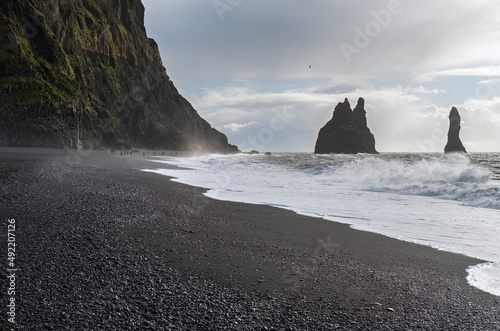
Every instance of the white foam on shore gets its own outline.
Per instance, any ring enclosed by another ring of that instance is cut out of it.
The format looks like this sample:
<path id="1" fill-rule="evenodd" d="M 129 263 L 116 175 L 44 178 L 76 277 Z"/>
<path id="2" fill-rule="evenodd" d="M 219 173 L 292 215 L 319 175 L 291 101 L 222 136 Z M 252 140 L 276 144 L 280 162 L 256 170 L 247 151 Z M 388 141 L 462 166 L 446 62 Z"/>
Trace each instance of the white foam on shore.
<path id="1" fill-rule="evenodd" d="M 500 277 L 500 212 L 499 208 L 500 187 L 489 184 L 491 175 L 488 169 L 471 165 L 466 157 L 435 157 L 422 158 L 355 156 L 325 156 L 288 154 L 270 157 L 242 155 L 222 156 L 204 156 L 156 160 L 194 170 L 172 169 L 146 170 L 176 178 L 175 181 L 208 189 L 207 196 L 215 199 L 273 206 L 291 210 L 301 214 L 349 224 L 354 228 L 377 233 L 407 241 L 431 246 L 435 248 L 461 254 L 491 262 L 469 268 L 467 279 L 471 285 L 498 296 Z"/>
<path id="2" fill-rule="evenodd" d="M 495 263 L 489 262 L 472 266 L 467 269 L 467 280 L 469 284 L 481 290 L 495 295 L 500 297 L 500 279 L 497 277 L 500 273 L 500 263 Z"/>

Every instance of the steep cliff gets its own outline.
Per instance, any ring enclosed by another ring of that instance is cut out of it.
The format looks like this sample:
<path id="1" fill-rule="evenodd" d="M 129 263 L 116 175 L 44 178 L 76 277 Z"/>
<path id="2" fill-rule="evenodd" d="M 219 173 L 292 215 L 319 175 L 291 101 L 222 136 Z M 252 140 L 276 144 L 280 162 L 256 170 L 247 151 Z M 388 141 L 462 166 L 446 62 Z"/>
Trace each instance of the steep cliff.
<path id="1" fill-rule="evenodd" d="M 315 147 L 315 153 L 321 154 L 336 153 L 356 154 L 357 153 L 377 153 L 375 146 L 375 139 L 373 135 L 370 131 L 367 125 L 366 114 L 364 107 L 364 99 L 360 97 L 354 111 L 351 108 L 347 97 L 344 102 L 337 105 L 334 110 L 332 118 L 319 132 Z"/>
<path id="2" fill-rule="evenodd" d="M 450 124 L 448 134 L 448 140 L 444 150 L 445 150 L 445 153 L 460 152 L 467 153 L 466 150 L 461 141 L 459 135 L 461 127 L 460 122 L 461 124 L 461 118 L 458 111 L 455 107 L 452 107 L 449 116 Z"/>
<path id="3" fill-rule="evenodd" d="M 144 8 L 140 0 L 8 0 L 0 2 L 0 145 L 15 146 L 80 147 L 141 147 L 235 152 L 238 148 L 228 144 L 226 136 L 212 128 L 178 92 L 169 78 L 162 64 L 157 44 L 147 37 L 144 25 Z"/>

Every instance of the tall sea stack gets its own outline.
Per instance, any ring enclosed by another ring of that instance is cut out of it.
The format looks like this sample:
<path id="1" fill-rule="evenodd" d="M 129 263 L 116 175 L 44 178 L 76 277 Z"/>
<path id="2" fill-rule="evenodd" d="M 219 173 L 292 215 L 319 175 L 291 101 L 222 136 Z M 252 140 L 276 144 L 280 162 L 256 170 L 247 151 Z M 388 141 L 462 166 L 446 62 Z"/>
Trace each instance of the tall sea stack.
<path id="1" fill-rule="evenodd" d="M 448 141 L 444 149 L 445 153 L 460 152 L 467 153 L 465 148 L 462 143 L 459 136 L 461 125 L 460 127 L 461 118 L 458 111 L 455 107 L 452 108 L 449 115 L 450 124 L 448 134 Z"/>
<path id="2" fill-rule="evenodd" d="M 95 148 L 100 147 L 154 147 L 179 150 L 202 150 L 214 152 L 236 152 L 236 146 L 229 145 L 225 135 L 212 128 L 178 92 L 163 67 L 157 44 L 154 40 L 147 37 L 144 21 L 145 8 L 140 0 L 84 1 L 63 0 L 9 0 L 0 2 L 0 146 L 79 147 Z"/>
<path id="3" fill-rule="evenodd" d="M 332 119 L 322 128 L 320 129 L 316 143 L 314 152 L 319 154 L 340 153 L 350 154 L 363 153 L 377 153 L 375 146 L 375 139 L 367 125 L 366 112 L 364 108 L 364 99 L 360 97 L 354 110 L 352 111 L 347 97 L 344 102 L 337 105 L 334 110 Z"/>

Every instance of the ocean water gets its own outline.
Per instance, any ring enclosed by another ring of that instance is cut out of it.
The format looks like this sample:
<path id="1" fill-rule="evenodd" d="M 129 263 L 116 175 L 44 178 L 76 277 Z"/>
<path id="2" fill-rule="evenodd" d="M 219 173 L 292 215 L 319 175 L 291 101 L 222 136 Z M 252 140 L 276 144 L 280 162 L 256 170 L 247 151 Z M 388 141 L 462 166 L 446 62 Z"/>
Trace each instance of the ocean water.
<path id="1" fill-rule="evenodd" d="M 208 189 L 205 195 L 215 199 L 273 206 L 294 211 L 301 214 L 349 224 L 353 228 L 382 234 L 387 236 L 481 259 L 488 262 L 472 266 L 467 269 L 468 284 L 500 297 L 500 153 L 478 153 L 449 155 L 437 154 L 403 154 L 391 153 L 376 155 L 317 155 L 309 153 L 283 153 L 271 155 L 215 155 L 174 158 L 156 157 L 156 162 L 174 165 L 189 169 L 162 169 L 160 163 L 157 170 L 144 170 L 173 177 L 175 181 Z"/>

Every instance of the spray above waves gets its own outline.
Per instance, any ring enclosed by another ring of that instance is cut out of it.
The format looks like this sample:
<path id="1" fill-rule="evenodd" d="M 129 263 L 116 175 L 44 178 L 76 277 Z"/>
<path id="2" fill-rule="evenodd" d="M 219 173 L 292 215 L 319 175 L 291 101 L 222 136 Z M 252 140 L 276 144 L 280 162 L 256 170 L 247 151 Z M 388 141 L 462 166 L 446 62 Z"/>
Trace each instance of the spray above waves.
<path id="1" fill-rule="evenodd" d="M 207 189 L 223 189 L 237 185 L 242 190 L 249 190 L 248 183 L 252 182 L 258 189 L 268 186 L 285 186 L 295 183 L 323 189 L 327 186 L 333 185 L 351 190 L 419 196 L 456 201 L 465 206 L 500 209 L 500 181 L 496 180 L 500 175 L 500 171 L 496 171 L 498 163 L 494 156 L 490 155 L 482 159 L 480 155 L 442 154 L 380 154 L 375 156 L 368 154 L 349 155 L 345 154 L 321 155 L 306 153 L 286 153 L 269 156 L 261 155 L 239 155 L 202 157 L 198 159 L 192 159 L 194 168 L 202 164 L 206 172 L 202 179 Z M 190 161 L 184 160 L 186 166 L 189 167 Z M 257 170 L 249 173 L 249 168 Z"/>
<path id="2" fill-rule="evenodd" d="M 329 181 L 333 184 L 343 184 L 348 185 L 352 188 L 361 190 L 424 196 L 459 201 L 465 205 L 469 206 L 500 209 L 500 187 L 485 185 L 490 181 L 492 174 L 488 169 L 472 164 L 467 156 L 459 155 L 445 156 L 406 160 L 401 158 L 395 159 L 379 157 L 373 157 L 355 158 L 347 162 L 312 167 L 304 170 L 309 174 L 322 177 L 324 181 Z"/>

